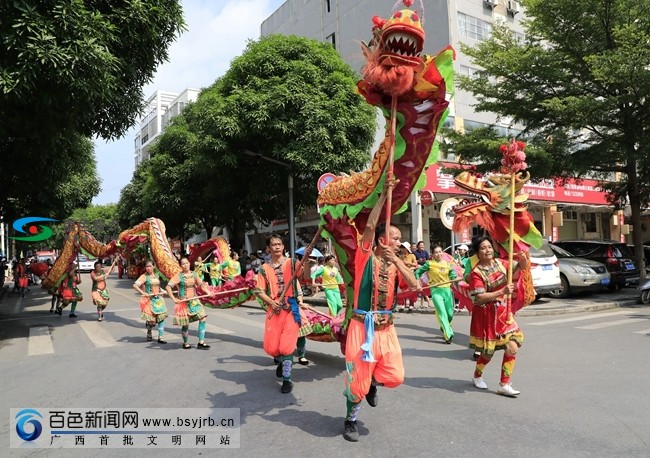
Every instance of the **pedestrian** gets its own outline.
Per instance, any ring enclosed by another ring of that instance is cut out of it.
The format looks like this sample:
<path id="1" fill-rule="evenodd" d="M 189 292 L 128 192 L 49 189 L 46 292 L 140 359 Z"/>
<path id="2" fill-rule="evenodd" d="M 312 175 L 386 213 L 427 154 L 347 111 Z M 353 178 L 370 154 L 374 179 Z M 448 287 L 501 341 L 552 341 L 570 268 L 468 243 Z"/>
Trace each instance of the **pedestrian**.
<path id="1" fill-rule="evenodd" d="M 312 285 L 314 289 L 319 288 L 315 281 L 318 278 L 322 278 L 322 287 L 324 291 L 331 316 L 336 317 L 343 308 L 343 305 L 339 285 L 343 284 L 343 280 L 336 264 L 336 258 L 332 255 L 328 255 L 324 257 L 324 264 L 318 267 L 311 273 Z"/>
<path id="2" fill-rule="evenodd" d="M 90 274 L 92 282 L 92 287 L 91 287 L 93 303 L 97 308 L 98 321 L 103 321 L 104 317 L 103 313 L 107 306 L 110 299 L 110 297 L 106 282 L 107 277 L 111 274 L 119 258 L 116 257 L 109 269 L 103 269 L 102 264 L 99 260 L 94 263 L 94 270 Z"/>
<path id="3" fill-rule="evenodd" d="M 495 391 L 499 394 L 512 397 L 521 393 L 510 385 L 510 381 L 519 347 L 523 344 L 524 336 L 514 319 L 511 308 L 511 299 L 506 296 L 514 294 L 515 288 L 513 284 L 508 282 L 508 262 L 495 258 L 493 243 L 489 237 L 481 236 L 473 240 L 472 248 L 479 260 L 469 276 L 469 286 L 474 305 L 470 327 L 470 347 L 482 353 L 477 359 L 472 383 L 479 389 L 488 389 L 487 385 L 482 376 L 485 366 L 490 362 L 496 350 L 504 350 L 499 388 Z M 528 264 L 526 257 L 521 255 L 514 269 L 524 270 Z"/>
<path id="4" fill-rule="evenodd" d="M 251 256 L 251 271 L 252 269 L 255 274 L 258 274 L 260 270 L 262 263 L 261 255 L 261 251 L 256 252 L 258 253 L 252 253 Z"/>
<path id="5" fill-rule="evenodd" d="M 293 355 L 299 335 L 299 330 L 302 320 L 300 309 L 303 305 L 302 289 L 298 285 L 297 278 L 293 275 L 296 262 L 292 259 L 284 256 L 284 244 L 282 239 L 279 235 L 274 233 L 267 238 L 267 249 L 270 254 L 270 260 L 261 265 L 259 274 L 257 276 L 256 296 L 268 306 L 267 315 L 265 323 L 263 348 L 265 352 L 279 362 L 276 371 L 276 377 L 282 377 L 283 381 L 281 388 L 281 393 L 290 393 L 294 386 L 291 380 L 293 361 Z M 286 286 L 286 295 L 282 295 Z"/>
<path id="6" fill-rule="evenodd" d="M 404 311 L 411 313 L 415 308 L 415 303 L 420 293 L 412 290 L 403 282 L 397 287 L 399 288 L 397 300 L 398 304 L 398 312 Z M 406 241 L 401 243 L 399 250 L 398 255 L 405 265 L 412 270 L 416 270 L 419 266 L 415 257 L 411 250 L 411 244 Z"/>
<path id="7" fill-rule="evenodd" d="M 443 259 L 443 250 L 441 245 L 435 245 L 433 249 L 432 259 L 427 261 L 415 271 L 415 275 L 418 279 L 425 273 L 428 275 L 431 298 L 436 312 L 436 316 L 446 344 L 451 344 L 454 334 L 451 324 L 454 312 L 454 300 L 449 281 L 457 279 L 457 275 L 451 263 Z"/>
<path id="8" fill-rule="evenodd" d="M 208 263 L 204 264 L 204 269 L 206 269 L 209 273 L 210 282 L 212 286 L 221 286 L 222 282 L 222 272 L 224 268 L 223 264 L 219 263 L 215 255 L 213 262 Z"/>
<path id="9" fill-rule="evenodd" d="M 233 251 L 230 258 L 225 261 L 221 266 L 222 269 L 225 269 L 225 276 L 228 281 L 232 281 L 236 277 L 241 275 L 241 265 L 239 261 L 239 257 L 238 253 Z"/>
<path id="10" fill-rule="evenodd" d="M 180 263 L 182 271 L 171 278 L 166 286 L 166 290 L 170 298 L 172 298 L 175 304 L 173 323 L 175 325 L 180 325 L 183 342 L 182 349 L 190 349 L 189 338 L 189 325 L 191 322 L 198 321 L 198 338 L 197 349 L 207 350 L 211 346 L 205 343 L 205 338 L 207 314 L 201 302 L 197 299 L 192 298 L 197 297 L 196 288 L 201 286 L 203 282 L 202 278 L 194 271 L 190 271 L 190 263 L 188 257 L 182 257 Z M 174 296 L 173 287 L 177 287 L 178 293 L 178 297 Z"/>
<path id="11" fill-rule="evenodd" d="M 20 262 L 17 265 L 15 271 L 15 279 L 14 292 L 17 289 L 21 297 L 24 298 L 26 292 L 28 292 L 29 278 L 28 269 L 26 263 L 26 258 L 22 258 Z"/>
<path id="12" fill-rule="evenodd" d="M 78 302 L 83 300 L 82 294 L 78 287 L 78 286 L 82 281 L 76 263 L 72 262 L 69 266 L 65 276 L 61 283 L 59 288 L 60 302 L 56 309 L 56 313 L 60 316 L 62 315 L 62 311 L 69 303 L 71 306 L 69 317 L 72 318 L 78 317 L 75 313 Z"/>
<path id="13" fill-rule="evenodd" d="M 401 276 L 411 288 L 417 287 L 417 282 L 412 271 L 396 256 L 400 244 L 401 232 L 396 226 L 390 225 L 386 241 L 386 226 L 377 224 L 389 190 L 395 185 L 394 180 L 387 180 L 385 187 L 371 212 L 355 255 L 354 296 L 352 301 L 353 313 L 348 325 L 347 331 L 345 357 L 347 374 L 345 394 L 347 407 L 343 435 L 346 440 L 354 442 L 358 441 L 357 417 L 364 397 L 373 408 L 378 404 L 377 383 L 393 389 L 404 381 L 404 371 L 401 349 L 393 323 L 393 316 L 396 287 Z"/>
<path id="14" fill-rule="evenodd" d="M 416 261 L 419 265 L 421 265 L 425 263 L 430 257 L 429 252 L 425 250 L 425 245 L 423 241 L 419 241 L 416 246 L 416 248 L 413 253 L 415 255 Z"/>
<path id="15" fill-rule="evenodd" d="M 162 296 L 163 292 L 160 287 L 161 283 L 159 276 L 154 271 L 154 266 L 152 260 L 145 261 L 145 273 L 138 278 L 132 287 L 141 294 L 140 304 L 141 314 L 141 319 L 145 320 L 147 331 L 147 341 L 153 341 L 152 333 L 153 327 L 157 325 L 158 335 L 157 342 L 164 345 L 168 342 L 163 338 L 165 321 L 168 315 L 166 306 Z"/>

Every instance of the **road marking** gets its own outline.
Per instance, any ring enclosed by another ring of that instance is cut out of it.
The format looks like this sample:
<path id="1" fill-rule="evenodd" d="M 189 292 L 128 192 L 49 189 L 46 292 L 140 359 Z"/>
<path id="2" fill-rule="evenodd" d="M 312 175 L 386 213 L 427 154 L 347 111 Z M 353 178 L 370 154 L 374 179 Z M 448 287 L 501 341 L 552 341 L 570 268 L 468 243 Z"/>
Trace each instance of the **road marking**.
<path id="1" fill-rule="evenodd" d="M 23 307 L 22 306 L 23 298 L 19 293 L 19 296 L 17 300 L 13 310 L 13 314 L 17 314 L 21 312 Z"/>
<path id="2" fill-rule="evenodd" d="M 603 322 L 590 325 L 576 327 L 576 329 L 593 330 L 616 326 L 642 321 L 648 321 L 642 318 L 633 319 L 632 318 L 628 319 L 615 321 Z"/>
<path id="3" fill-rule="evenodd" d="M 527 323 L 526 326 L 541 326 L 551 324 L 563 323 L 593 319 L 602 318 L 608 318 L 612 316 L 629 314 L 636 313 L 635 311 L 620 311 L 609 313 L 600 313 L 583 315 L 576 317 L 567 318 L 544 321 L 531 323 Z"/>
<path id="4" fill-rule="evenodd" d="M 244 324 L 260 329 L 264 329 L 264 320 L 266 319 L 266 315 L 262 318 L 261 316 L 259 321 L 249 319 L 240 317 L 232 314 L 221 313 L 219 319 L 229 320 Z"/>
<path id="5" fill-rule="evenodd" d="M 634 333 L 641 334 L 650 334 L 650 329 L 646 329 L 646 330 L 639 331 L 635 331 Z"/>
<path id="6" fill-rule="evenodd" d="M 111 347 L 116 345 L 116 343 L 112 336 L 107 332 L 99 322 L 79 321 L 78 323 L 86 334 L 96 347 L 100 348 Z"/>
<path id="7" fill-rule="evenodd" d="M 230 335 L 235 334 L 235 332 L 218 326 L 207 323 L 206 328 L 206 330 L 212 333 L 220 334 L 225 335 Z"/>
<path id="8" fill-rule="evenodd" d="M 52 354 L 54 351 L 50 331 L 48 326 L 36 326 L 30 328 L 28 344 L 28 356 L 32 356 L 46 354 Z"/>

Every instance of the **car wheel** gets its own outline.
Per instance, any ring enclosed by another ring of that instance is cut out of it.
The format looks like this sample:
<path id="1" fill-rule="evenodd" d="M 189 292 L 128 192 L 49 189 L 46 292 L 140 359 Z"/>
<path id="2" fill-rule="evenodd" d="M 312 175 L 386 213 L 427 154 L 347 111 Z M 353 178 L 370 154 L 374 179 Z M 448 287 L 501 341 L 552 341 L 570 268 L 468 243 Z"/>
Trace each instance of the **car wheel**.
<path id="1" fill-rule="evenodd" d="M 554 298 L 565 298 L 569 295 L 570 287 L 569 283 L 565 276 L 561 275 L 560 277 L 561 281 L 561 286 L 559 289 L 549 292 L 549 295 Z"/>
<path id="2" fill-rule="evenodd" d="M 646 305 L 650 304 L 650 290 L 646 289 L 641 292 L 640 300 L 642 304 Z"/>

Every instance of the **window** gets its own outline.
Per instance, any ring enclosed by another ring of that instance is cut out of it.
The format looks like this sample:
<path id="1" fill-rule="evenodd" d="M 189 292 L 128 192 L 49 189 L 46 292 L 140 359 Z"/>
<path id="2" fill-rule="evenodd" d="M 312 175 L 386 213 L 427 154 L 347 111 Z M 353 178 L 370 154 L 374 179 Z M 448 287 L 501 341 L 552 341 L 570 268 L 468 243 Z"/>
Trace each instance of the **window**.
<path id="1" fill-rule="evenodd" d="M 471 131 L 475 129 L 487 127 L 491 126 L 489 124 L 476 121 L 466 120 L 464 120 L 464 127 L 465 131 Z"/>
<path id="2" fill-rule="evenodd" d="M 471 78 L 475 78 L 477 75 L 479 71 L 479 69 L 461 64 L 460 67 L 460 74 L 463 75 L 467 76 Z"/>
<path id="3" fill-rule="evenodd" d="M 564 220 L 568 220 L 577 221 L 578 217 L 577 216 L 577 212 L 575 211 L 563 211 L 563 218 Z"/>
<path id="4" fill-rule="evenodd" d="M 584 214 L 585 226 L 585 232 L 597 232 L 596 224 L 596 220 L 595 213 L 586 213 Z"/>
<path id="5" fill-rule="evenodd" d="M 331 12 L 331 0 L 324 0 L 325 5 L 325 9 L 327 13 Z"/>
<path id="6" fill-rule="evenodd" d="M 492 29 L 492 24 L 472 16 L 462 13 L 458 13 L 458 19 L 459 35 L 478 40 L 483 40 L 489 37 Z"/>
<path id="7" fill-rule="evenodd" d="M 335 33 L 333 33 L 326 37 L 326 42 L 330 43 L 333 47 L 335 50 L 336 48 L 336 42 Z"/>

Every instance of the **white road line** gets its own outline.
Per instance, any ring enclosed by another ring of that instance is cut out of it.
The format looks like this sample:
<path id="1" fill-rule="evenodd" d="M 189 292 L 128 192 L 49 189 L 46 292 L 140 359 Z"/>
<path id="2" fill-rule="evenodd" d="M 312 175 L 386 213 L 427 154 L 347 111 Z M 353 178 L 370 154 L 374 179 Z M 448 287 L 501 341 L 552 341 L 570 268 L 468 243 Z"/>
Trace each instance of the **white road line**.
<path id="1" fill-rule="evenodd" d="M 616 326 L 642 321 L 647 321 L 646 319 L 640 318 L 635 319 L 632 318 L 628 319 L 615 321 L 603 322 L 590 325 L 581 326 L 575 328 L 578 329 L 591 330 L 595 330 L 609 327 Z"/>
<path id="2" fill-rule="evenodd" d="M 636 331 L 633 333 L 642 334 L 650 334 L 650 329 L 644 329 L 646 330 Z"/>
<path id="3" fill-rule="evenodd" d="M 114 339 L 106 330 L 102 328 L 103 324 L 98 322 L 82 321 L 77 322 L 81 327 L 88 337 L 96 347 L 101 348 L 116 346 L 118 344 Z"/>
<path id="4" fill-rule="evenodd" d="M 17 314 L 21 312 L 23 307 L 22 308 L 23 297 L 19 295 L 13 310 L 13 314 Z"/>
<path id="5" fill-rule="evenodd" d="M 526 323 L 526 326 L 540 326 L 552 324 L 571 322 L 578 321 L 593 319 L 604 318 L 608 318 L 612 316 L 629 314 L 638 313 L 631 310 L 629 311 L 620 311 L 609 313 L 599 313 L 593 314 L 583 315 L 576 317 L 558 319 L 546 321 L 536 322 L 530 323 Z"/>
<path id="6" fill-rule="evenodd" d="M 225 335 L 230 335 L 235 334 L 235 332 L 218 326 L 207 323 L 206 328 L 206 330 L 212 333 L 220 334 Z"/>
<path id="7" fill-rule="evenodd" d="M 48 326 L 36 326 L 34 327 L 30 327 L 30 331 L 28 343 L 28 356 L 32 356 L 46 354 L 52 354 L 54 351 L 50 331 Z"/>
<path id="8" fill-rule="evenodd" d="M 264 329 L 264 320 L 266 320 L 266 315 L 260 316 L 260 320 L 253 320 L 245 318 L 240 317 L 233 314 L 223 313 L 219 315 L 218 320 L 229 320 L 244 324 L 255 327 L 259 329 Z"/>

